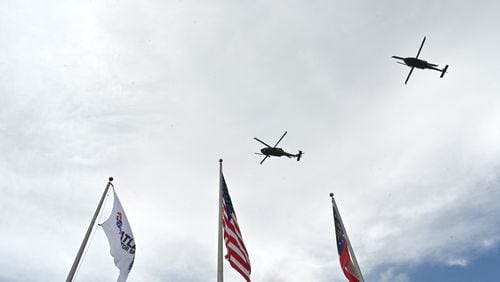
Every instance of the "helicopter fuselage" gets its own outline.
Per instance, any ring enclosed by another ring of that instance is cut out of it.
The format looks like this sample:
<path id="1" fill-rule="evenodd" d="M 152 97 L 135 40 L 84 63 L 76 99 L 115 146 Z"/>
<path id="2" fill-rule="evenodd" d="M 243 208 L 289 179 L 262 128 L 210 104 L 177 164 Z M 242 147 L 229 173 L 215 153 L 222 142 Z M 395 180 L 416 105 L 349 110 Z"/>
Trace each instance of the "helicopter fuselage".
<path id="1" fill-rule="evenodd" d="M 427 69 L 425 68 L 441 71 L 441 70 L 436 67 L 439 65 L 429 63 L 427 61 L 412 57 L 407 57 L 403 59 L 403 60 L 406 65 L 410 67 L 413 67 L 421 69 Z"/>
<path id="2" fill-rule="evenodd" d="M 294 155 L 291 154 L 286 152 L 281 148 L 273 148 L 265 147 L 260 150 L 262 154 L 266 155 L 271 156 L 279 157 L 284 156 L 290 157 Z"/>

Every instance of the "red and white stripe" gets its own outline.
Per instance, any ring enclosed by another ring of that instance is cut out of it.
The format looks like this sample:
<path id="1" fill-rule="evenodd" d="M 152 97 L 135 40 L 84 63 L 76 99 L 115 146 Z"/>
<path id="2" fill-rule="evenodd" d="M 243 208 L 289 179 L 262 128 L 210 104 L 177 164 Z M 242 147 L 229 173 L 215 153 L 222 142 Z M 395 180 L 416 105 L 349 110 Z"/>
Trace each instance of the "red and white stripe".
<path id="1" fill-rule="evenodd" d="M 230 265 L 244 277 L 246 281 L 251 282 L 250 278 L 251 268 L 248 253 L 244 244 L 243 240 L 237 221 L 236 215 L 234 210 L 230 220 L 229 219 L 226 206 L 223 200 L 221 199 L 223 203 L 223 221 L 224 239 L 227 251 L 226 259 L 230 262 Z"/>

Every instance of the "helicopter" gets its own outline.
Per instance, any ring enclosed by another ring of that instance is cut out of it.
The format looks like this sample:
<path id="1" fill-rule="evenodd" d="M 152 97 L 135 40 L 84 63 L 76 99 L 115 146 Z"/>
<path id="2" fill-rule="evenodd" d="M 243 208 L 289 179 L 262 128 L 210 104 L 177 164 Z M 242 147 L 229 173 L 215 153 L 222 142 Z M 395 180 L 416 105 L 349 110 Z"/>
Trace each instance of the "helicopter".
<path id="1" fill-rule="evenodd" d="M 293 154 L 285 152 L 282 148 L 278 148 L 276 147 L 281 141 L 287 133 L 287 131 L 284 132 L 284 133 L 274 146 L 272 146 L 272 147 L 261 140 L 255 137 L 253 138 L 257 141 L 265 145 L 266 147 L 261 149 L 260 152 L 262 153 L 254 153 L 256 154 L 265 156 L 260 163 L 261 165 L 268 157 L 272 156 L 279 157 L 285 156 L 289 158 L 297 158 L 297 161 L 299 161 L 303 153 L 303 152 L 299 150 L 298 154 Z"/>
<path id="2" fill-rule="evenodd" d="M 440 78 L 441 77 L 442 78 L 447 71 L 448 67 L 448 65 L 446 65 L 443 69 L 439 69 L 437 64 L 432 64 L 424 60 L 419 59 L 418 57 L 420 53 L 426 39 L 425 35 L 423 39 L 423 40 L 416 56 L 417 57 L 408 57 L 404 58 L 396 56 L 391 57 L 400 60 L 404 61 L 402 62 L 398 61 L 398 63 L 411 67 L 410 71 L 405 81 L 405 85 L 406 85 L 414 69 L 414 68 L 425 69 L 432 69 L 441 72 Z"/>

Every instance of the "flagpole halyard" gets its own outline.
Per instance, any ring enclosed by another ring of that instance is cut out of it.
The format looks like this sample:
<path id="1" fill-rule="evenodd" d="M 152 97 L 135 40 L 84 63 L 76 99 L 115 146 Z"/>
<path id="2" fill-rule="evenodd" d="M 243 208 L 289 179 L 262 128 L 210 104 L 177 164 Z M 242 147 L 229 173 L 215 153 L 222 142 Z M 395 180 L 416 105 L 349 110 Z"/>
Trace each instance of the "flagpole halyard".
<path id="1" fill-rule="evenodd" d="M 112 185 L 113 177 L 109 177 L 108 182 L 102 195 L 96 210 L 94 214 L 90 224 L 85 235 L 79 250 L 73 264 L 67 277 L 66 282 L 72 282 L 76 271 L 80 262 L 82 256 L 86 247 L 88 241 L 92 230 L 94 226 L 99 213 L 100 213 L 104 200 L 107 194 L 109 189 Z"/>
<path id="2" fill-rule="evenodd" d="M 222 165 L 223 159 L 219 159 L 219 194 L 219 200 L 218 223 L 218 249 L 217 272 L 217 282 L 223 282 L 223 244 L 222 221 L 223 219 L 222 208 Z"/>

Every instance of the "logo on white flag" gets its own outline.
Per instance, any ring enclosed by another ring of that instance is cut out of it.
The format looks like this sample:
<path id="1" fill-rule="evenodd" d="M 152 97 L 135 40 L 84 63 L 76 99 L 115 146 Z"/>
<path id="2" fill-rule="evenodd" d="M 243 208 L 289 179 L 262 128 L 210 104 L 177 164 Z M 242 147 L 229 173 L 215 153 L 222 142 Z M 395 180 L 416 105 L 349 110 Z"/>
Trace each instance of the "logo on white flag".
<path id="1" fill-rule="evenodd" d="M 120 274 L 117 281 L 122 282 L 126 280 L 134 262 L 136 247 L 135 241 L 129 224 L 127 218 L 115 191 L 114 192 L 114 199 L 113 210 L 109 218 L 101 225 L 108 239 L 110 246 L 110 252 L 114 259 L 114 262 L 120 271 Z"/>
<path id="2" fill-rule="evenodd" d="M 121 212 L 117 212 L 116 221 L 116 225 L 118 229 L 118 233 L 120 236 L 121 243 L 122 249 L 128 252 L 133 255 L 134 253 L 135 255 L 135 243 L 132 235 L 126 233 L 126 232 L 122 230 L 123 221 L 122 220 L 122 214 Z"/>

